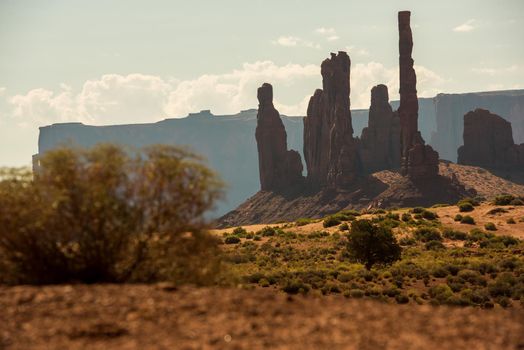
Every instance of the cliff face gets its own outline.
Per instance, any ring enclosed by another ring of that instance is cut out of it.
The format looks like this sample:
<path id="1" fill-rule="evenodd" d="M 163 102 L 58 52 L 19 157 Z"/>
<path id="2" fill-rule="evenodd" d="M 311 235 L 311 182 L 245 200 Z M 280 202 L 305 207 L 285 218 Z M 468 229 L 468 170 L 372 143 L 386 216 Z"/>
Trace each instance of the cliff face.
<path id="1" fill-rule="evenodd" d="M 255 134 L 257 143 L 261 190 L 279 192 L 288 190 L 290 186 L 301 183 L 303 178 L 302 173 L 303 168 L 299 152 L 287 149 L 287 134 L 283 123 L 278 112 L 274 107 L 273 102 L 273 90 L 271 84 L 265 83 L 257 90 L 257 96 L 259 103 L 259 107 L 257 117 L 257 125 Z"/>
<path id="2" fill-rule="evenodd" d="M 369 111 L 369 117 L 368 126 L 363 129 L 359 145 L 359 154 L 363 169 L 367 174 L 386 169 L 394 169 L 400 167 L 400 121 L 397 113 L 394 113 L 389 103 L 389 99 L 387 86 L 383 85 L 377 85 L 371 89 L 371 103 Z"/>
<path id="3" fill-rule="evenodd" d="M 479 108 L 486 109 L 498 115 L 512 124 L 513 130 L 513 138 L 516 143 L 524 143 L 524 90 L 516 90 L 512 91 L 502 91 L 459 94 L 440 94 L 435 97 L 436 129 L 432 135 L 431 143 L 437 150 L 440 154 L 441 158 L 453 161 L 457 161 L 457 149 L 462 143 L 462 137 L 464 129 L 463 117 L 467 112 Z"/>
<path id="4" fill-rule="evenodd" d="M 408 176 L 414 180 L 435 177 L 438 175 L 438 161 L 439 157 L 438 153 L 433 150 L 431 146 L 426 145 L 418 129 L 418 102 L 416 86 L 416 75 L 413 66 L 414 62 L 412 58 L 413 41 L 410 25 L 410 17 L 411 13 L 407 11 L 398 12 L 399 48 L 400 88 L 400 105 L 397 111 L 400 119 L 401 130 L 400 134 L 401 164 L 402 174 Z"/>
<path id="5" fill-rule="evenodd" d="M 344 51 L 337 54 L 331 54 L 331 58 L 324 60 L 321 66 L 321 72 L 323 80 L 323 90 L 317 89 L 309 102 L 306 119 L 304 117 L 304 155 L 307 167 L 307 180 L 314 188 L 327 187 L 348 187 L 358 176 L 357 146 L 353 136 L 349 96 L 350 92 L 349 80 L 350 74 L 350 58 Z"/>
<path id="6" fill-rule="evenodd" d="M 505 120 L 499 116 L 483 109 L 477 109 L 464 115 L 464 130 L 463 135 L 464 145 L 458 149 L 458 164 L 478 166 L 491 169 L 518 170 L 524 170 L 524 144 L 516 145 L 513 140 L 511 123 Z"/>

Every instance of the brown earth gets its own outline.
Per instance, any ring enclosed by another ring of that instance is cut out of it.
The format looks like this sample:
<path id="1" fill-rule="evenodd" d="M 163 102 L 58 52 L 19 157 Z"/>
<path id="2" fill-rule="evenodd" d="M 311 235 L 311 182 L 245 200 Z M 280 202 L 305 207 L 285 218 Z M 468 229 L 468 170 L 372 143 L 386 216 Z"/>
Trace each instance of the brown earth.
<path id="1" fill-rule="evenodd" d="M 64 286 L 31 287 L 27 286 L 0 287 L 0 325 L 0 348 L 9 349 L 308 349 L 524 349 L 524 314 L 519 309 L 504 309 L 485 310 L 470 308 L 436 307 L 412 305 L 391 305 L 370 301 L 331 297 L 317 298 L 305 296 L 288 297 L 284 294 L 262 289 L 252 290 L 186 287 L 178 290 L 158 286 L 136 285 L 68 285 Z"/>

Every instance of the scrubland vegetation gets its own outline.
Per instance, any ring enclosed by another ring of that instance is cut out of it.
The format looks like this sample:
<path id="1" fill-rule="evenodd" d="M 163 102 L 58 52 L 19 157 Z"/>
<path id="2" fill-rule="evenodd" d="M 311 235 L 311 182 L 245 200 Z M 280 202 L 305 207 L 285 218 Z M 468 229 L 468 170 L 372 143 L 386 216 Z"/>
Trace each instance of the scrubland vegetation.
<path id="1" fill-rule="evenodd" d="M 78 282 L 150 282 L 165 280 L 181 283 L 212 284 L 216 282 L 221 268 L 219 249 L 216 238 L 208 233 L 202 216 L 221 195 L 221 184 L 198 156 L 184 150 L 166 146 L 150 147 L 133 156 L 116 146 L 105 145 L 88 150 L 62 148 L 47 153 L 40 161 L 40 167 L 34 176 L 26 170 L 3 170 L 0 183 L 0 283 L 17 284 L 40 284 Z"/>
<path id="2" fill-rule="evenodd" d="M 256 232 L 249 232 L 242 228 L 223 232 L 224 241 L 238 236 L 238 243 L 225 247 L 226 259 L 238 282 L 249 288 L 275 288 L 291 294 L 301 293 L 320 296 L 325 295 L 342 295 L 349 298 L 365 298 L 400 304 L 409 303 L 441 305 L 474 306 L 485 308 L 500 307 L 522 307 L 524 303 L 524 242 L 511 236 L 495 234 L 478 228 L 458 230 L 444 226 L 431 208 L 415 208 L 407 210 L 378 210 L 366 213 L 344 212 L 332 215 L 322 220 L 322 227 L 309 220 L 309 224 L 317 228 L 308 233 L 295 233 L 296 228 L 306 225 L 302 223 L 266 227 Z M 354 245 L 355 238 L 367 243 L 362 237 L 372 237 L 377 246 L 387 247 L 378 252 L 363 244 Z M 367 254 L 372 256 L 371 263 L 363 257 Z M 486 230 L 492 230 L 491 225 L 486 225 Z M 322 228 L 330 228 L 329 232 Z"/>
<path id="3" fill-rule="evenodd" d="M 178 284 L 241 286 L 245 288 L 269 288 L 291 294 L 342 295 L 348 298 L 369 298 L 391 303 L 474 306 L 485 308 L 500 307 L 522 307 L 524 303 L 524 243 L 515 237 L 499 233 L 500 221 L 476 223 L 473 217 L 485 199 L 464 198 L 455 207 L 455 228 L 445 226 L 436 211 L 450 206 L 439 205 L 429 208 L 360 211 L 346 210 L 321 219 L 301 218 L 295 222 L 263 227 L 253 232 L 241 227 L 233 228 L 219 234 L 209 232 L 203 215 L 222 194 L 222 184 L 197 155 L 172 147 L 152 147 L 132 156 L 116 146 L 106 145 L 89 150 L 59 149 L 49 153 L 40 160 L 40 167 L 34 175 L 25 170 L 2 170 L 0 181 L 0 284 L 96 283 L 101 282 L 119 283 L 171 281 Z M 512 206 L 520 206 L 523 199 L 503 194 L 493 200 L 488 216 L 506 215 Z M 524 219 L 510 217 L 504 222 L 514 227 Z"/>

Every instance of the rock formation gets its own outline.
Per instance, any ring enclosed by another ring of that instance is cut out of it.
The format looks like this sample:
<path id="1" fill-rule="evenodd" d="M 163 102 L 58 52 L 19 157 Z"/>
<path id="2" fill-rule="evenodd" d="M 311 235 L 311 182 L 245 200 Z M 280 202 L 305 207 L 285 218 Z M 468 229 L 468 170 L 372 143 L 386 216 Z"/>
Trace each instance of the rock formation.
<path id="1" fill-rule="evenodd" d="M 323 90 L 317 89 L 309 102 L 306 119 L 304 117 L 304 155 L 308 173 L 307 178 L 309 183 L 315 188 L 327 187 L 336 188 L 343 188 L 349 186 L 356 178 L 358 174 L 357 148 L 353 133 L 351 117 L 349 96 L 350 90 L 349 80 L 350 76 L 350 59 L 346 52 L 341 51 L 337 54 L 332 53 L 330 58 L 323 61 L 321 67 L 321 72 L 323 80 Z"/>
<path id="2" fill-rule="evenodd" d="M 516 143 L 524 143 L 524 90 L 508 90 L 504 91 L 498 91 L 458 94 L 439 94 L 433 98 L 434 102 L 436 129 L 432 134 L 431 139 L 431 144 L 439 153 L 441 158 L 452 161 L 457 161 L 457 148 L 463 143 L 463 118 L 465 114 L 478 108 L 486 109 L 493 113 L 498 115 L 511 123 L 513 131 L 513 138 Z"/>
<path id="3" fill-rule="evenodd" d="M 359 145 L 359 154 L 363 169 L 367 174 L 386 169 L 394 169 L 400 167 L 400 121 L 398 115 L 394 113 L 389 103 L 388 90 L 386 85 L 377 85 L 371 89 L 371 103 L 369 113 L 368 126 L 363 129 Z"/>
<path id="4" fill-rule="evenodd" d="M 464 115 L 464 130 L 463 135 L 464 145 L 458 149 L 458 163 L 465 165 L 473 165 L 493 169 L 516 170 L 524 170 L 524 144 L 516 145 L 513 140 L 511 123 L 485 109 L 476 109 L 475 111 L 471 111 Z"/>
<path id="5" fill-rule="evenodd" d="M 255 134 L 257 143 L 258 153 L 261 190 L 278 192 L 285 191 L 291 186 L 300 183 L 302 179 L 302 172 L 303 168 L 299 152 L 292 150 L 287 150 L 287 134 L 279 114 L 273 104 L 273 94 L 272 85 L 265 83 L 257 90 L 257 96 L 259 103 L 259 107 L 257 117 L 257 125 Z"/>
<path id="6" fill-rule="evenodd" d="M 416 85 L 416 75 L 413 66 L 412 51 L 413 45 L 412 34 L 410 26 L 410 11 L 400 11 L 398 15 L 399 43 L 400 92 L 400 105 L 398 111 L 401 127 L 401 166 L 403 175 L 407 175 L 414 180 L 438 176 L 438 153 L 433 150 L 430 145 L 426 145 L 418 129 L 418 103 Z"/>

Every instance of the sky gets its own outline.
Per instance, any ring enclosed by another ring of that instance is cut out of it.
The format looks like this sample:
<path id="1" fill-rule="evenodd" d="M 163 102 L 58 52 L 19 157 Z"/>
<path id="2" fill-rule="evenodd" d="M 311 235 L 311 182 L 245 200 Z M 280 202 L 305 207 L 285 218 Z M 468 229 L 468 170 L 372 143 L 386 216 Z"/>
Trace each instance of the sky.
<path id="1" fill-rule="evenodd" d="M 351 108 L 369 108 L 371 86 L 383 83 L 389 87 L 390 99 L 398 99 L 398 47 L 397 14 L 398 10 L 410 10 L 419 96 L 430 97 L 441 92 L 453 93 L 524 88 L 524 0 L 497 0 L 379 1 L 343 0 L 339 1 L 297 0 L 141 0 L 0 0 L 0 166 L 21 166 L 30 164 L 32 154 L 37 153 L 38 127 L 55 123 L 76 121 L 96 125 L 154 122 L 167 118 L 178 118 L 203 109 L 210 109 L 215 114 L 233 114 L 245 109 L 256 108 L 256 88 L 264 82 L 273 83 L 275 104 L 282 114 L 305 116 L 308 101 L 315 89 L 321 87 L 320 64 L 332 52 L 347 51 L 351 58 Z"/>

